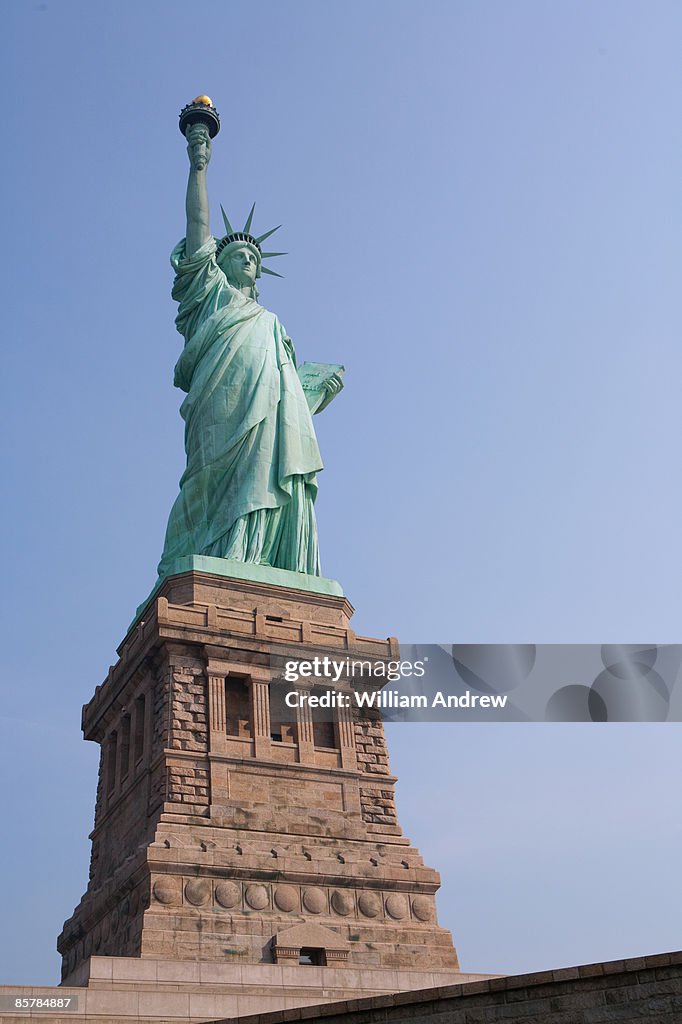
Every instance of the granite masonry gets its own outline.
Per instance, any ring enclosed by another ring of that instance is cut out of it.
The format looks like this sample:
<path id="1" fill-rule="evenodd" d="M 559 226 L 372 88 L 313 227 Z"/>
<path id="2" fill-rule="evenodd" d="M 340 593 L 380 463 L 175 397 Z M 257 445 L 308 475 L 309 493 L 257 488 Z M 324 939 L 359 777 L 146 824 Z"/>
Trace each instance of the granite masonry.
<path id="1" fill-rule="evenodd" d="M 682 952 L 677 952 L 481 981 L 424 991 L 414 991 L 351 1001 L 311 1008 L 253 1016 L 240 1024 L 297 1024 L 301 1021 L 323 1021 L 328 1024 L 431 1024 L 435 1019 L 440 1024 L 614 1024 L 639 1024 L 644 1021 L 660 1024 L 678 1024 L 682 1019 Z M 212 1024 L 228 1024 L 223 1019 Z"/>
<path id="2" fill-rule="evenodd" d="M 415 972 L 405 981 L 405 973 L 314 967 L 308 969 L 309 986 L 296 996 L 283 994 L 287 974 L 300 968 L 268 966 L 238 968 L 232 986 L 216 981 L 221 968 L 210 963 L 187 963 L 181 976 L 176 968 L 174 982 L 168 965 L 153 961 L 95 958 L 92 962 L 96 973 L 87 988 L 0 988 L 5 1007 L 16 997 L 46 999 L 62 996 L 76 1000 L 68 1012 L 0 1011 L 2 1024 L 20 1024 L 28 1018 L 54 1024 L 188 1024 L 227 1024 L 239 1018 L 240 1024 L 298 1024 L 303 1021 L 331 1024 L 429 1024 L 435 1019 L 440 1024 L 572 1024 L 677 1024 L 682 1018 L 682 952 L 677 952 L 509 977 L 479 980 L 463 974 L 455 985 L 428 974 L 421 975 L 423 990 L 409 990 L 404 986 L 420 977 Z M 370 974 L 382 974 L 393 989 L 369 998 L 339 999 L 338 990 L 354 986 L 359 996 L 366 992 Z M 283 1010 L 254 1014 L 254 1007 L 266 1005 L 258 977 L 264 972 L 272 1006 L 279 1000 Z M 322 988 L 323 975 L 328 987 Z"/>
<path id="3" fill-rule="evenodd" d="M 119 649 L 119 659 L 82 713 L 84 737 L 100 744 L 101 752 L 88 889 L 59 937 L 63 988 L 84 986 L 91 990 L 109 982 L 145 988 L 162 976 L 165 985 L 195 985 L 212 964 L 211 983 L 232 995 L 223 1012 L 244 1013 L 484 977 L 460 974 L 451 935 L 437 924 L 435 897 L 441 879 L 402 834 L 394 803 L 395 776 L 391 776 L 382 722 L 372 708 L 338 707 L 325 717 L 305 703 L 295 709 L 284 709 L 271 677 L 273 660 L 333 655 L 379 663 L 398 657 L 397 641 L 357 636 L 349 625 L 353 609 L 345 597 L 192 570 L 166 579 L 144 608 Z M 308 693 L 314 681 L 303 679 L 295 685 Z M 349 680 L 333 684 L 339 692 L 351 690 Z M 249 967 L 249 984 L 240 981 Z"/>

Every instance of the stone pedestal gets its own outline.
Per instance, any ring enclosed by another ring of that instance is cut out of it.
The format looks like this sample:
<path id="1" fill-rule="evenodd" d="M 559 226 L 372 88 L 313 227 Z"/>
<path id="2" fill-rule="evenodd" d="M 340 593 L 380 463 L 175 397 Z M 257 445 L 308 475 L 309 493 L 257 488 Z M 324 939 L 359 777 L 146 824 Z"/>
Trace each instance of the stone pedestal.
<path id="1" fill-rule="evenodd" d="M 295 967 L 297 971 L 321 968 L 354 971 L 443 972 L 459 968 L 449 932 L 437 926 L 434 897 L 441 881 L 401 832 L 394 807 L 394 790 L 381 721 L 349 708 L 337 711 L 333 722 L 320 722 L 306 710 L 290 711 L 290 722 L 273 722 L 270 712 L 270 666 L 273 656 L 295 658 L 330 655 L 377 661 L 397 657 L 397 641 L 357 637 L 349 625 L 353 609 L 345 597 L 191 570 L 164 580 L 119 648 L 120 658 L 83 712 L 84 737 L 102 745 L 88 889 L 57 941 L 63 960 L 62 985 L 82 984 L 84 965 L 93 957 L 119 957 L 158 961 Z"/>

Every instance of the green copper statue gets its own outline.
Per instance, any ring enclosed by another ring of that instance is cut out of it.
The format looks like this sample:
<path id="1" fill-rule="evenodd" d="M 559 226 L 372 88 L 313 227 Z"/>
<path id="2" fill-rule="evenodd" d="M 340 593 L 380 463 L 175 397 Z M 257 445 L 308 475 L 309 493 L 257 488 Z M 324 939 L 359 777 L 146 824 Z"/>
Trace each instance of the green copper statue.
<path id="1" fill-rule="evenodd" d="M 159 572 L 160 578 L 172 571 L 172 564 L 185 555 L 205 555 L 265 565 L 320 576 L 320 565 L 314 504 L 317 490 L 316 473 L 323 468 L 311 418 L 343 388 L 342 367 L 305 363 L 298 371 L 293 345 L 278 318 L 259 304 L 256 283 L 262 272 L 273 274 L 261 264 L 264 257 L 278 254 L 261 252 L 261 243 L 272 231 L 257 238 L 251 234 L 252 209 L 242 232 L 233 230 L 223 210 L 227 235 L 219 240 L 210 234 L 206 174 L 211 155 L 211 134 L 205 124 L 195 123 L 186 129 L 190 169 L 186 200 L 187 232 L 170 257 L 176 274 L 172 295 L 179 304 L 176 326 L 186 343 L 175 368 L 175 385 L 187 393 L 180 410 L 185 423 L 186 468 L 169 520 Z"/>

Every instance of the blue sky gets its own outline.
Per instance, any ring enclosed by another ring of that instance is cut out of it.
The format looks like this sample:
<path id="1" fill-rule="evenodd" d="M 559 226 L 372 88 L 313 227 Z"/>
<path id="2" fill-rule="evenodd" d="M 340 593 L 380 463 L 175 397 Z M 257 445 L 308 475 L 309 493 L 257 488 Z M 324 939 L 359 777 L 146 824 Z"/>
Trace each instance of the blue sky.
<path id="1" fill-rule="evenodd" d="M 325 464 L 318 507 L 323 569 L 341 582 L 355 607 L 357 632 L 415 642 L 680 642 L 680 381 L 682 370 L 680 289 L 682 144 L 679 4 L 662 0 L 431 2 L 292 2 L 115 5 L 8 1 L 3 9 L 4 162 L 5 492 L 2 511 L 4 701 L 0 727 L 5 816 L 2 982 L 52 982 L 59 976 L 54 940 L 86 885 L 97 751 L 79 737 L 80 708 L 106 673 L 133 612 L 153 582 L 168 514 L 183 467 L 182 428 L 171 372 L 181 343 L 173 324 L 168 253 L 182 235 L 187 162 L 176 114 L 198 92 L 211 94 L 223 118 L 208 177 L 215 231 L 221 202 L 236 221 L 256 199 L 256 230 L 278 224 L 284 281 L 264 278 L 260 301 L 280 314 L 302 358 L 346 364 L 346 391 L 316 422 Z M 680 726 L 409 726 L 389 730 L 403 828 L 444 877 L 439 909 L 467 969 L 519 971 L 679 948 Z"/>

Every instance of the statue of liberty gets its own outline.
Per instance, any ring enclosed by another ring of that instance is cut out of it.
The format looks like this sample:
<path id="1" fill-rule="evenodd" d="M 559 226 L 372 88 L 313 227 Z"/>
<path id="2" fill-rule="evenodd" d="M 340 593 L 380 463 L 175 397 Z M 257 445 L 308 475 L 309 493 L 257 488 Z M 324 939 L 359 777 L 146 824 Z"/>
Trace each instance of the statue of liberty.
<path id="1" fill-rule="evenodd" d="M 179 303 L 176 325 L 186 342 L 175 368 L 174 384 L 187 393 L 180 410 L 185 423 L 186 468 L 169 519 L 158 577 L 170 574 L 174 562 L 186 555 L 207 555 L 316 575 L 321 575 L 314 505 L 322 463 L 312 422 L 312 413 L 321 411 L 342 388 L 342 367 L 306 364 L 298 371 L 293 344 L 278 318 L 259 304 L 256 282 L 262 273 L 275 273 L 262 265 L 266 257 L 284 254 L 263 252 L 260 245 L 276 228 L 256 238 L 251 232 L 253 207 L 241 232 L 233 229 L 223 209 L 226 235 L 218 240 L 210 234 L 206 174 L 211 155 L 211 133 L 201 121 L 186 128 L 190 169 L 186 201 L 187 233 L 170 257 L 176 275 L 171 296 Z"/>

